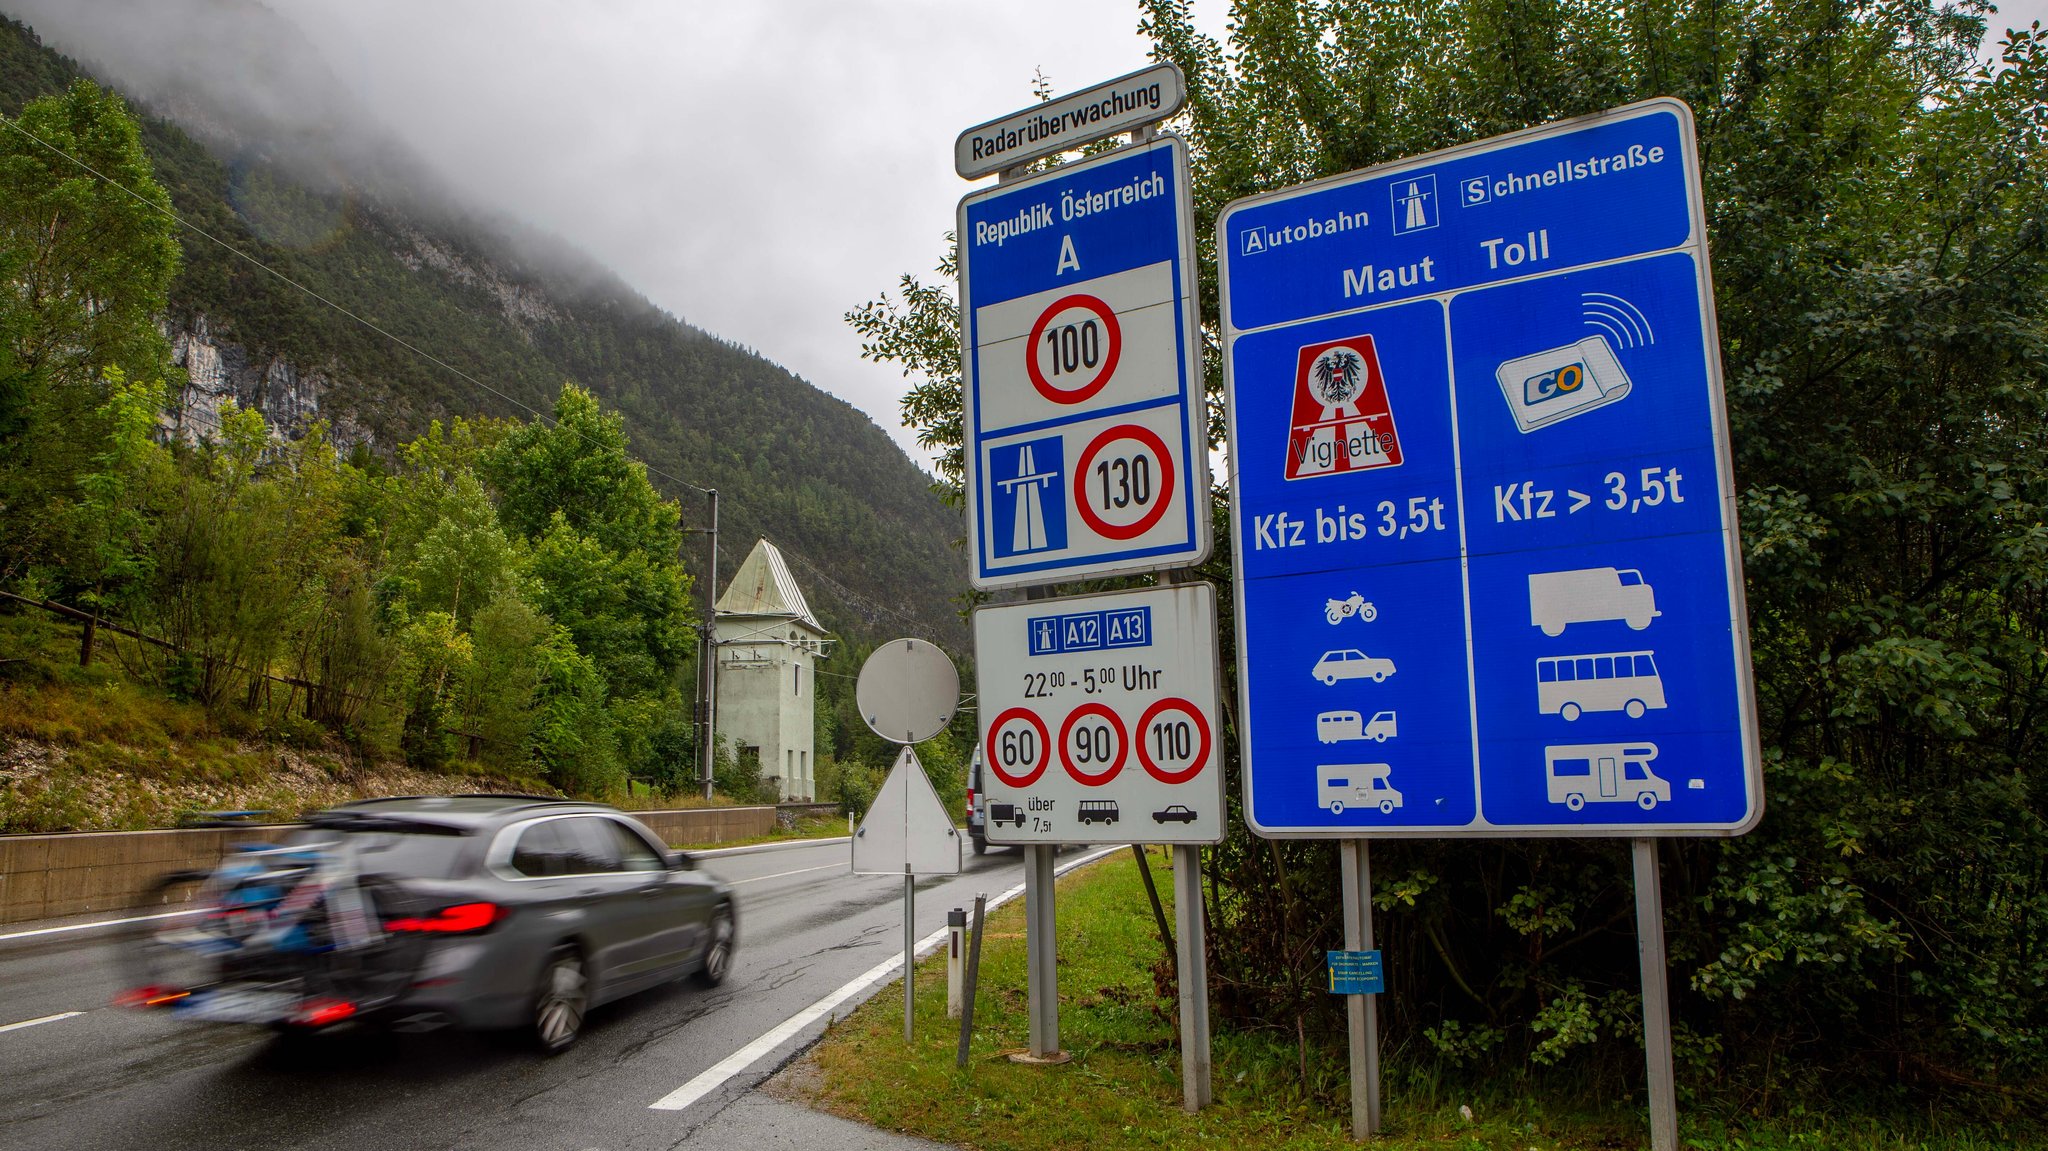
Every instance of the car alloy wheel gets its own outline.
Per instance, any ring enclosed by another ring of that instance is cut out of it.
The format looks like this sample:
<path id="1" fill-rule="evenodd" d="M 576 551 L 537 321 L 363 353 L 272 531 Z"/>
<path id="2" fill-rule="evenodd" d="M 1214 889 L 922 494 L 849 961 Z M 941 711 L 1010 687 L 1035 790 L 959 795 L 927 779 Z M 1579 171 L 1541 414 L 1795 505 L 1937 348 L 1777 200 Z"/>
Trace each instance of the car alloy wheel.
<path id="1" fill-rule="evenodd" d="M 573 947 L 563 946 L 555 950 L 542 973 L 535 996 L 534 1021 L 535 1038 L 546 1053 L 555 1055 L 573 1045 L 580 1035 L 589 1000 L 588 978 L 582 957 Z"/>
<path id="2" fill-rule="evenodd" d="M 721 905 L 714 914 L 709 930 L 709 937 L 702 966 L 696 976 L 703 986 L 714 987 L 723 982 L 729 970 L 736 932 L 734 918 L 729 906 Z"/>

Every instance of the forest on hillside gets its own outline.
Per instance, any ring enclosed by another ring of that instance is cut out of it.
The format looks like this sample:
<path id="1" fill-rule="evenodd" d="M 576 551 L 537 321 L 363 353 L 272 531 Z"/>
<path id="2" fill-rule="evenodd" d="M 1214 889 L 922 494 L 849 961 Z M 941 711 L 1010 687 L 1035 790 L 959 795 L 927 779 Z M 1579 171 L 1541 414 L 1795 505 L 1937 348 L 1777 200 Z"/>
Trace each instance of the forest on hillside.
<path id="1" fill-rule="evenodd" d="M 484 775 L 574 794 L 621 798 L 637 784 L 669 797 L 694 792 L 700 754 L 693 705 L 701 623 L 682 505 L 658 489 L 621 412 L 578 384 L 562 384 L 540 416 L 436 419 L 388 452 L 337 443 L 321 420 L 283 438 L 259 411 L 229 402 L 197 436 L 166 435 L 179 385 L 160 323 L 188 259 L 138 119 L 118 95 L 80 78 L 59 94 L 29 101 L 0 134 L 0 281 L 17 289 L 0 295 L 0 625 L 0 700 L 12 714 L 0 732 L 74 744 L 105 696 L 137 688 L 193 709 L 186 735 L 239 731 L 286 747 L 339 747 L 363 763 L 401 760 L 411 769 Z M 860 724 L 849 690 L 857 663 L 842 659 L 819 679 L 821 797 L 863 808 L 894 753 Z M 103 825 L 107 813 L 79 810 L 46 775 L 35 787 L 0 775 L 0 832 Z M 779 798 L 758 767 L 718 754 L 718 790 L 741 803 Z M 941 793 L 958 796 L 967 719 L 927 748 Z M 77 625 L 76 661 L 50 659 L 48 626 L 20 624 L 42 612 Z M 840 642 L 855 659 L 876 642 L 856 635 Z M 141 734 L 106 731 L 114 745 Z"/>
<path id="2" fill-rule="evenodd" d="M 402 444 L 456 418 L 543 418 L 570 381 L 619 414 L 656 490 L 682 502 L 686 528 L 709 526 L 702 488 L 718 489 L 723 569 L 730 572 L 757 534 L 773 538 L 791 559 L 828 628 L 863 638 L 920 633 L 959 651 L 966 639 L 955 599 L 965 588 L 955 550 L 959 518 L 939 501 L 928 477 L 864 414 L 755 353 L 679 322 L 608 274 L 568 255 L 549 261 L 519 254 L 545 245 L 521 245 L 457 208 L 427 206 L 389 189 L 367 190 L 304 176 L 279 162 L 265 140 L 200 141 L 166 118 L 135 108 L 142 148 L 171 208 L 188 224 L 171 235 L 182 252 L 159 316 L 173 334 L 205 327 L 211 339 L 257 365 L 278 364 L 327 382 L 318 413 L 344 451 L 360 441 L 388 465 Z M 83 74 L 78 65 L 39 44 L 30 28 L 0 17 L 0 113 L 16 115 L 30 100 L 60 92 Z M 304 424 L 273 415 L 273 430 L 296 437 Z M 262 407 L 261 395 L 242 395 L 242 407 Z"/>

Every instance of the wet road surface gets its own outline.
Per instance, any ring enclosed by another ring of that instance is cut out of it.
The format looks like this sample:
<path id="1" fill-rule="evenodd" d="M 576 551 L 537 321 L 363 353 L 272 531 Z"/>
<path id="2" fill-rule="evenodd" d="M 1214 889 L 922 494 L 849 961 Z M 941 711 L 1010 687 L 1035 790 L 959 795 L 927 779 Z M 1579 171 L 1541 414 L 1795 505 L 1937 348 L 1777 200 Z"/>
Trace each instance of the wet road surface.
<path id="1" fill-rule="evenodd" d="M 446 1030 L 422 1034 L 353 1033 L 283 1044 L 261 1029 L 183 1023 L 162 1015 L 109 1008 L 120 982 L 118 928 L 0 940 L 0 1148 L 46 1151 L 75 1148 L 298 1148 L 340 1151 L 457 1147 L 632 1150 L 676 1147 L 823 1030 L 822 1019 L 710 1094 L 680 1111 L 652 1110 L 652 1104 L 902 948 L 901 879 L 849 874 L 847 843 L 842 841 L 705 858 L 705 870 L 737 885 L 742 937 L 731 976 L 715 991 L 679 982 L 593 1010 L 578 1046 L 556 1059 L 541 1058 L 513 1037 Z M 965 873 L 917 883 L 917 935 L 943 927 L 947 910 L 1022 882 L 1021 853 L 993 848 L 987 856 L 968 855 Z M 0 936 L 38 926 L 0 927 Z M 78 1012 L 31 1026 L 10 1025 Z"/>

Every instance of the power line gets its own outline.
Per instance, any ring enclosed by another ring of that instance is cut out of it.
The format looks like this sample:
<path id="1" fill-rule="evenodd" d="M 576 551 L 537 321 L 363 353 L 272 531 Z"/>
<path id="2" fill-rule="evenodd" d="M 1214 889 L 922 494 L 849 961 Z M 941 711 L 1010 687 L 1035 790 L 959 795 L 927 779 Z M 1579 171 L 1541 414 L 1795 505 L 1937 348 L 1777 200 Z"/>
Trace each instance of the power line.
<path id="1" fill-rule="evenodd" d="M 551 420 L 548 415 L 503 391 L 493 387 L 265 263 L 256 257 L 185 218 L 173 208 L 153 201 L 23 127 L 13 118 L 0 117 L 0 123 L 52 153 L 69 161 L 108 185 L 123 192 L 148 208 L 167 216 L 179 225 L 217 245 L 243 261 L 335 310 L 342 315 L 480 389 L 501 399 L 545 422 Z M 706 488 L 660 470 L 642 460 L 638 462 L 651 473 L 700 492 L 709 492 Z M 593 446 L 603 446 L 581 433 L 568 429 Z"/>

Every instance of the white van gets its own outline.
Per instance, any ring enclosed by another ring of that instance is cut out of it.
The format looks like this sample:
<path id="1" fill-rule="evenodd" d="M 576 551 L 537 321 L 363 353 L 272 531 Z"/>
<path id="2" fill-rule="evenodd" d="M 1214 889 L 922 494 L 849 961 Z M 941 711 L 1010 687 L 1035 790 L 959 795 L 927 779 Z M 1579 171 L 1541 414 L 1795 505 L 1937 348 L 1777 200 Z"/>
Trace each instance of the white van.
<path id="1" fill-rule="evenodd" d="M 1384 763 L 1330 764 L 1317 766 L 1318 806 L 1340 815 L 1347 808 L 1363 808 L 1376 807 L 1383 813 L 1390 813 L 1404 804 L 1402 794 L 1390 785 L 1391 765 Z"/>

